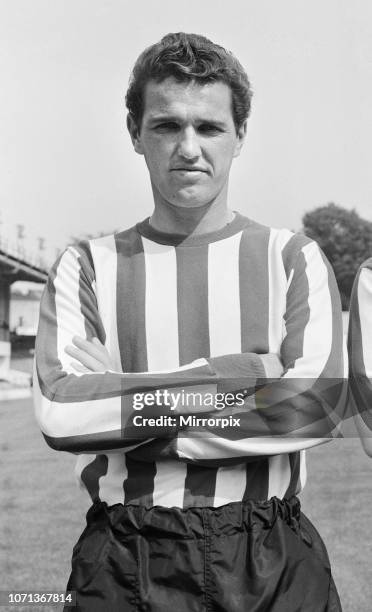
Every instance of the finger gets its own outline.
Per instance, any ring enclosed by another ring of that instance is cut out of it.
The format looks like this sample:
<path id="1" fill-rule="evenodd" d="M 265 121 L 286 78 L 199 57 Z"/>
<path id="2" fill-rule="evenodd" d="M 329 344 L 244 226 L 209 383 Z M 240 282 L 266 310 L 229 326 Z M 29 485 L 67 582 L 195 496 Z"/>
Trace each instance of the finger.
<path id="1" fill-rule="evenodd" d="M 94 372 L 102 372 L 106 370 L 105 365 L 100 361 L 91 356 L 90 354 L 82 350 L 70 345 L 65 347 L 65 352 L 70 356 L 77 360 L 81 364 L 89 369 Z"/>
<path id="2" fill-rule="evenodd" d="M 100 362 L 105 363 L 106 361 L 106 348 L 102 345 L 97 345 L 97 344 L 82 338 L 78 336 L 74 336 L 72 339 L 73 344 L 79 349 L 83 351 Z"/>
<path id="3" fill-rule="evenodd" d="M 77 371 L 83 373 L 90 373 L 93 371 L 78 363 L 80 362 L 71 362 L 70 365 Z"/>
<path id="4" fill-rule="evenodd" d="M 98 346 L 103 347 L 104 347 L 104 346 L 99 339 L 100 338 L 94 337 L 92 338 L 92 342 Z"/>

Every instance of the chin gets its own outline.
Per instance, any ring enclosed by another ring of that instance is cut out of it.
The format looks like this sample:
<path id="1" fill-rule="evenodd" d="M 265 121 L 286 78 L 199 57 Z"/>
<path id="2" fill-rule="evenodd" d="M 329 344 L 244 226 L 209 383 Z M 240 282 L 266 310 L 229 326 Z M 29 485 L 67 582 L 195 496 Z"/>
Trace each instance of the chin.
<path id="1" fill-rule="evenodd" d="M 208 205 L 214 200 L 215 196 L 209 194 L 209 198 L 206 194 L 186 193 L 182 193 L 173 194 L 172 197 L 168 198 L 168 202 L 172 205 L 179 208 L 189 208 L 187 209 L 196 208 L 201 208 Z"/>

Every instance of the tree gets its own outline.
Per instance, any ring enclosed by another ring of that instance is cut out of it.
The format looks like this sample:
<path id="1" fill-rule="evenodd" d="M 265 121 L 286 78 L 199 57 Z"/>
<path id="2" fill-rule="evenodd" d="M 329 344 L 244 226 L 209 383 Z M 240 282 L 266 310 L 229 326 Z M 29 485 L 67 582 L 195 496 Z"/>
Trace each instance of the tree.
<path id="1" fill-rule="evenodd" d="M 319 207 L 310 212 L 305 214 L 302 220 L 304 234 L 317 241 L 332 265 L 340 292 L 343 309 L 348 309 L 351 291 L 354 279 L 359 266 L 365 259 L 372 256 L 372 223 L 360 217 L 355 210 L 346 209 L 333 203 Z"/>

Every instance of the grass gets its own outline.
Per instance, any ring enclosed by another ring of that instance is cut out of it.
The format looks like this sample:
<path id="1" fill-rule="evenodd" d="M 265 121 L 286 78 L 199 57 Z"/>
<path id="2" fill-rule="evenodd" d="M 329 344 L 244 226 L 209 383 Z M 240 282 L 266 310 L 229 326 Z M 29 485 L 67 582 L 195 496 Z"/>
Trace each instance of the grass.
<path id="1" fill-rule="evenodd" d="M 308 483 L 301 497 L 303 510 L 316 526 L 326 544 L 332 564 L 333 574 L 345 612 L 371 612 L 372 586 L 370 578 L 370 553 L 372 541 L 371 530 L 372 524 L 370 508 L 372 495 L 371 478 L 372 462 L 364 453 L 357 438 L 337 440 L 308 452 Z"/>
<path id="2" fill-rule="evenodd" d="M 85 514 L 89 506 L 89 498 L 75 486 L 73 473 L 75 457 L 66 453 L 57 453 L 47 447 L 34 421 L 31 399 L 0 402 L 0 481 L 1 485 L 0 512 L 2 519 L 0 526 L 0 589 L 37 590 L 64 590 L 69 574 L 72 548 L 85 525 Z M 301 497 L 303 510 L 315 524 L 326 543 L 333 567 L 333 572 L 345 612 L 370 612 L 372 597 L 369 561 L 372 539 L 370 504 L 372 496 L 371 474 L 372 462 L 363 452 L 358 439 L 343 439 L 314 449 L 308 453 L 308 483 Z"/>

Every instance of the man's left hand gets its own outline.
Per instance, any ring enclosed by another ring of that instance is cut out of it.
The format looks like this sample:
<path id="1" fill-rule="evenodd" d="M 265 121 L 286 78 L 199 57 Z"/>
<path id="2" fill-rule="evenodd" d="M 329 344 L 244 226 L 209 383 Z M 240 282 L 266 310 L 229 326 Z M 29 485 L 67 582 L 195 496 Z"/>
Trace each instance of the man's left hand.
<path id="1" fill-rule="evenodd" d="M 109 370 L 113 370 L 113 366 L 111 358 L 107 349 L 100 341 L 99 339 L 95 337 L 91 340 L 87 340 L 78 336 L 74 336 L 72 339 L 73 345 L 69 345 L 65 347 L 65 352 L 76 360 L 75 362 L 71 362 L 72 367 L 79 372 L 105 372 Z"/>

